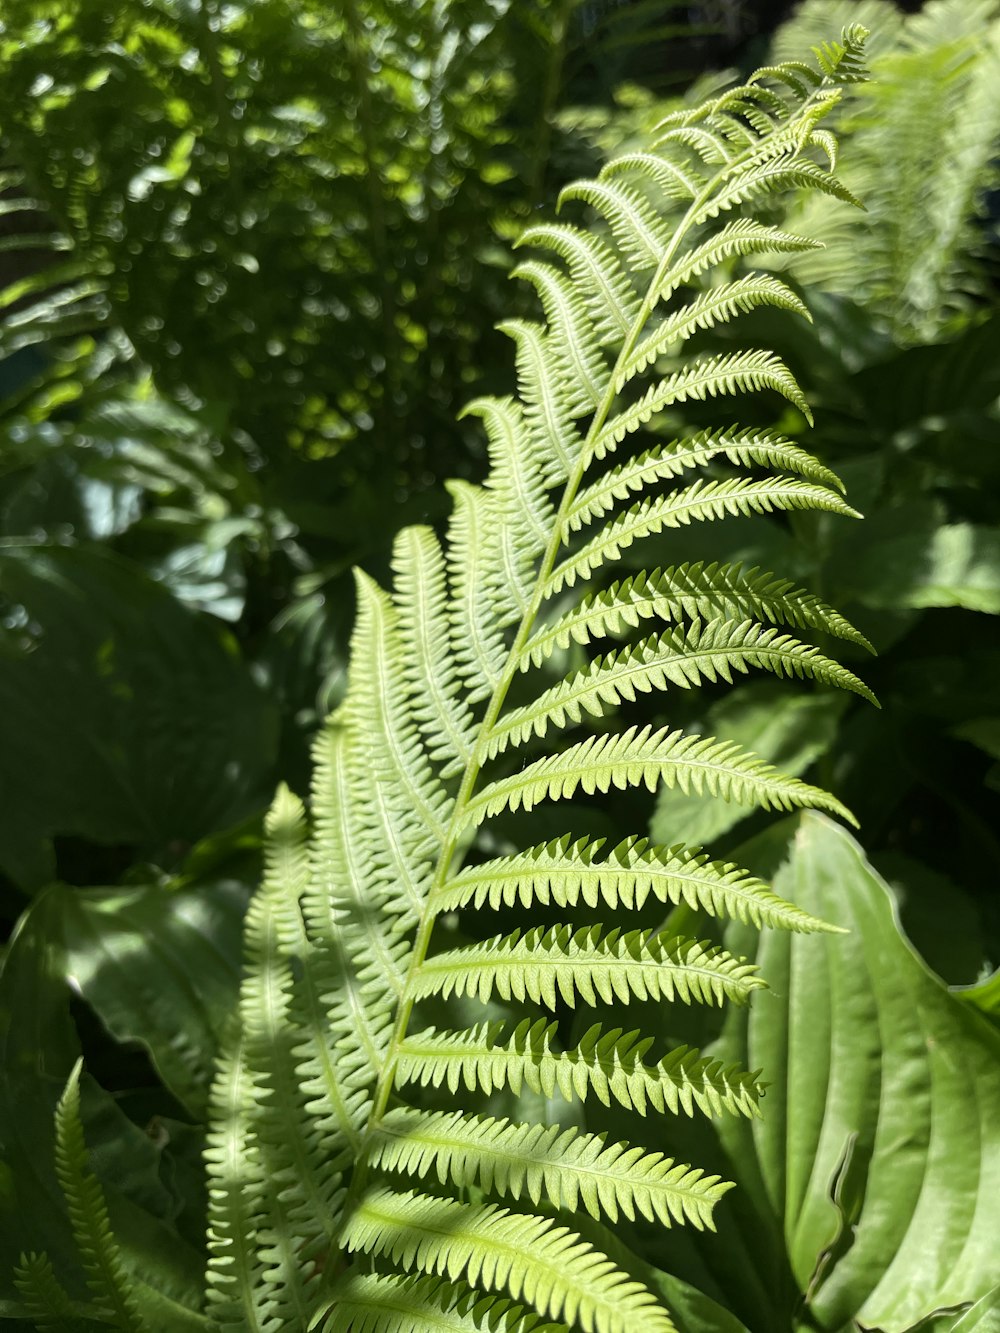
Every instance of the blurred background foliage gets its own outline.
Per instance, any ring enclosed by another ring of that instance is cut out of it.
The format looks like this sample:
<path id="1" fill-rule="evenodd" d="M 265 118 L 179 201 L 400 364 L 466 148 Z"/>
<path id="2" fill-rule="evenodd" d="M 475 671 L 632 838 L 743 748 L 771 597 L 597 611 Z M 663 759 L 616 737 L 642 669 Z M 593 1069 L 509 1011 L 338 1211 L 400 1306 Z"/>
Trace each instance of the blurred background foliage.
<path id="1" fill-rule="evenodd" d="M 750 519 L 662 537 L 653 562 L 736 559 L 798 579 L 860 624 L 880 655 L 856 664 L 882 699 L 881 714 L 825 692 L 752 683 L 678 703 L 669 720 L 735 738 L 799 775 L 810 771 L 857 812 L 868 856 L 893 887 L 904 929 L 947 984 L 984 981 L 1000 963 L 1000 310 L 997 259 L 1000 165 L 1000 4 L 995 0 L 807 0 L 799 6 L 735 0 L 343 0 L 119 0 L 6 0 L 0 25 L 0 867 L 8 944 L 1 981 L 0 1204 L 14 1251 L 33 1243 L 73 1265 L 51 1164 L 51 1111 L 77 1053 L 87 1056 L 84 1105 L 88 1140 L 117 1183 L 111 1199 L 147 1257 L 173 1249 L 164 1288 L 184 1293 L 200 1272 L 200 1122 L 216 1036 L 236 991 L 241 911 L 257 875 L 261 815 L 279 778 L 305 789 L 310 735 L 339 695 L 353 605 L 349 568 L 357 562 L 382 577 L 397 528 L 445 516 L 444 478 L 481 475 L 485 450 L 476 422 L 455 420 L 464 400 L 509 384 L 512 355 L 493 323 L 531 305 L 528 293 L 506 280 L 518 231 L 561 185 L 641 138 L 679 98 L 698 98 L 734 70 L 800 53 L 850 20 L 869 24 L 876 77 L 839 114 L 845 177 L 868 211 L 795 205 L 781 221 L 827 245 L 790 263 L 785 280 L 808 282 L 811 327 L 762 310 L 739 335 L 775 347 L 792 365 L 817 413 L 811 448 L 840 473 L 866 522 L 856 528 L 812 515 Z M 755 821 L 667 792 L 641 810 L 613 799 L 586 811 L 591 833 L 704 842 L 721 855 L 758 831 Z M 795 437 L 805 420 L 762 399 L 758 419 Z M 9 1280 L 15 1252 L 0 1254 L 0 1316 L 21 1314 Z"/>

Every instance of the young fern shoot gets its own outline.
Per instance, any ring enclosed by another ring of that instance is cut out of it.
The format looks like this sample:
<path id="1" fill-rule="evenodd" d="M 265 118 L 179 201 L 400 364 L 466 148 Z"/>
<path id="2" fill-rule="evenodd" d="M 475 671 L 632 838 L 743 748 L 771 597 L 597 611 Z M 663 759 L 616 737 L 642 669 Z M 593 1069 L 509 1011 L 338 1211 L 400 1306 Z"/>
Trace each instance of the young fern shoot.
<path id="1" fill-rule="evenodd" d="M 570 186 L 561 202 L 587 205 L 604 224 L 602 236 L 570 221 L 531 226 L 520 242 L 535 254 L 517 272 L 537 289 L 545 321 L 506 324 L 516 349 L 517 396 L 472 402 L 488 433 L 491 471 L 483 487 L 457 484 L 445 543 L 426 527 L 406 528 L 396 541 L 392 592 L 360 574 L 347 696 L 317 740 L 310 832 L 301 802 L 283 788 L 269 816 L 267 874 L 246 922 L 246 971 L 238 1021 L 217 1070 L 209 1151 L 208 1325 L 215 1330 L 429 1333 L 430 1329 L 671 1333 L 672 1315 L 638 1279 L 578 1232 L 574 1217 L 708 1226 L 728 1183 L 644 1145 L 538 1119 L 539 1096 L 620 1108 L 653 1117 L 758 1115 L 759 1075 L 683 1048 L 664 1049 L 625 1021 L 630 1001 L 743 1005 L 765 983 L 748 964 L 703 941 L 622 921 L 651 902 L 796 932 L 829 929 L 744 870 L 692 845 L 653 846 L 637 833 L 609 849 L 578 826 L 501 855 L 488 825 L 529 829 L 538 803 L 663 783 L 764 809 L 819 808 L 850 819 L 834 796 L 778 771 L 730 742 L 609 718 L 636 698 L 758 669 L 870 693 L 854 674 L 796 635 L 803 630 L 866 643 L 841 615 L 774 573 L 699 562 L 613 577 L 621 553 L 665 529 L 737 515 L 801 509 L 852 515 L 835 477 L 803 448 L 774 432 L 726 425 L 651 445 L 641 430 L 660 410 L 717 398 L 730 422 L 742 395 L 765 390 L 810 413 L 790 370 L 769 350 L 691 351 L 695 333 L 767 304 L 805 313 L 799 297 L 770 274 L 731 272 L 744 258 L 810 245 L 759 217 L 781 192 L 802 187 L 848 198 L 834 174 L 836 145 L 822 123 L 846 85 L 862 77 L 863 29 L 853 27 L 806 62 L 768 69 L 698 109 L 670 116 L 649 151 L 610 162 L 597 180 Z M 594 647 L 590 662 L 552 685 L 538 671 L 566 646 Z M 515 930 L 481 930 L 479 922 L 514 915 Z M 572 1040 L 567 1011 L 586 1013 Z M 609 651 L 602 640 L 637 633 Z"/>

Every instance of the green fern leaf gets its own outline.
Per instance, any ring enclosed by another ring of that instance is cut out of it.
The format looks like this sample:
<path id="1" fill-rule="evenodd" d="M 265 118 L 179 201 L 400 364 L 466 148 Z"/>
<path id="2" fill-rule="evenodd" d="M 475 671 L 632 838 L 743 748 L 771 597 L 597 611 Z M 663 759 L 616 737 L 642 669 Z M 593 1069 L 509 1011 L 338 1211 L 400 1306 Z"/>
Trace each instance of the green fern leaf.
<path id="1" fill-rule="evenodd" d="M 516 1300 L 522 1297 L 542 1313 L 575 1325 L 588 1333 L 676 1333 L 672 1321 L 643 1286 L 630 1278 L 575 1233 L 546 1219 L 512 1212 L 494 1205 L 474 1206 L 410 1192 L 398 1193 L 381 1187 L 363 1198 L 347 1226 L 346 1241 L 349 1251 L 388 1256 L 397 1264 L 467 1280 L 494 1290 L 509 1289 Z"/>
<path id="2" fill-rule="evenodd" d="M 681 527 L 697 521 L 713 521 L 724 517 L 803 509 L 825 510 L 846 517 L 860 517 L 839 495 L 823 487 L 797 479 L 779 477 L 760 481 L 738 479 L 703 482 L 699 480 L 688 487 L 657 498 L 640 501 L 613 521 L 586 545 L 555 568 L 544 585 L 544 596 L 549 597 L 589 576 L 599 567 L 615 560 L 634 543 L 669 528 Z"/>
<path id="3" fill-rule="evenodd" d="M 829 930 L 742 869 L 680 842 L 666 849 L 633 837 L 610 849 L 577 834 L 487 860 L 503 834 L 488 821 L 553 799 L 661 784 L 767 809 L 814 806 L 851 819 L 834 796 L 785 775 L 734 745 L 649 724 L 605 732 L 599 719 L 644 693 L 720 680 L 756 668 L 869 693 L 861 680 L 789 631 L 807 629 L 865 642 L 832 608 L 773 574 L 711 564 L 641 572 L 602 588 L 596 577 L 646 537 L 694 522 L 801 509 L 853 516 L 836 477 L 804 448 L 769 429 L 675 427 L 682 407 L 769 390 L 810 417 L 790 369 L 768 349 L 688 354 L 696 334 L 764 304 L 804 313 L 799 296 L 770 275 L 733 269 L 751 256 L 798 253 L 811 243 L 761 217 L 733 215 L 740 203 L 772 209 L 777 191 L 801 185 L 845 199 L 824 119 L 857 69 L 859 34 L 851 32 L 814 67 L 794 63 L 667 121 L 653 150 L 629 155 L 561 197 L 588 206 L 607 230 L 603 238 L 570 224 L 531 226 L 521 240 L 547 258 L 528 257 L 518 274 L 537 291 L 543 318 L 503 324 L 514 345 L 517 397 L 479 398 L 465 409 L 485 425 L 490 471 L 483 486 L 456 483 L 445 541 L 423 527 L 399 534 L 388 592 L 360 574 L 346 698 L 317 741 L 310 817 L 283 791 L 269 819 L 266 879 L 248 916 L 239 1022 L 220 1059 L 209 1139 L 211 1317 L 218 1328 L 269 1333 L 283 1326 L 404 1333 L 429 1329 L 649 1333 L 674 1327 L 655 1295 L 568 1225 L 573 1214 L 707 1225 L 726 1184 L 639 1146 L 532 1122 L 532 1097 L 559 1098 L 648 1114 L 759 1115 L 760 1076 L 614 1025 L 617 1007 L 634 1002 L 746 1003 L 764 979 L 713 945 L 616 919 L 652 900 L 771 928 Z M 652 634 L 601 653 L 589 667 L 535 690 L 523 674 L 565 647 L 632 631 L 652 619 Z M 425 1026 L 437 1005 L 459 996 L 474 1004 L 514 1003 L 525 1016 L 508 1024 L 455 1017 L 456 1031 Z M 503 936 L 485 937 L 474 909 L 524 909 Z M 650 445 L 637 434 L 665 407 L 678 436 Z M 487 1099 L 497 1092 L 523 1106 L 519 1123 L 490 1116 Z M 427 1110 L 424 1089 L 447 1088 L 461 1105 L 446 1112 Z M 559 731 L 588 717 L 596 731 L 566 745 Z M 574 1007 L 583 1036 L 570 1045 L 562 1006 Z M 542 753 L 515 772 L 513 749 L 531 743 Z M 532 911 L 554 903 L 560 924 L 539 924 Z M 560 593 L 587 582 L 574 609 Z M 668 357 L 652 385 L 647 370 Z"/>
<path id="4" fill-rule="evenodd" d="M 578 788 L 590 795 L 642 785 L 654 791 L 659 783 L 744 804 L 756 804 L 762 808 L 789 810 L 800 807 L 823 809 L 855 823 L 849 811 L 826 792 L 779 773 L 776 769 L 742 750 L 736 743 L 646 726 L 589 738 L 488 785 L 466 805 L 466 818 L 473 825 L 504 810 L 530 810 L 542 800 L 570 799 Z"/>
<path id="5" fill-rule="evenodd" d="M 574 532 L 609 511 L 615 502 L 660 481 L 672 478 L 692 468 L 704 466 L 713 459 L 721 456 L 734 465 L 750 463 L 773 467 L 782 467 L 827 487 L 843 488 L 838 477 L 805 451 L 780 436 L 764 431 L 734 431 L 724 433 L 702 432 L 682 442 L 675 442 L 642 452 L 608 472 L 591 486 L 581 491 L 567 514 L 566 527 Z"/>
<path id="6" fill-rule="evenodd" d="M 360 1272 L 355 1269 L 346 1274 L 335 1286 L 328 1316 L 321 1326 L 323 1333 L 570 1333 L 565 1324 L 546 1321 L 509 1301 L 484 1296 L 465 1285 L 433 1277 L 403 1278 Z M 320 1327 L 318 1319 L 311 1327 Z"/>
<path id="7" fill-rule="evenodd" d="M 621 635 L 649 619 L 680 621 L 687 619 L 765 620 L 812 629 L 854 642 L 873 652 L 870 643 L 845 618 L 814 596 L 794 587 L 792 583 L 754 569 L 744 572 L 741 567 L 698 564 L 640 573 L 583 598 L 577 607 L 541 628 L 526 642 L 519 664 L 522 670 L 542 664 L 555 648 L 567 648 L 571 641 L 583 645 L 607 635 Z"/>
<path id="8" fill-rule="evenodd" d="M 592 909 L 603 903 L 612 909 L 640 910 L 650 897 L 664 904 L 679 905 L 763 927 L 813 932 L 838 930 L 774 894 L 767 885 L 733 863 L 713 862 L 706 853 L 680 846 L 668 849 L 651 847 L 645 838 L 629 838 L 618 844 L 602 859 L 598 859 L 604 840 L 573 839 L 569 835 L 511 857 L 499 858 L 463 869 L 442 887 L 437 910 L 452 911 L 465 906 L 532 906 L 535 902 L 573 908 L 582 902 Z"/>
<path id="9" fill-rule="evenodd" d="M 711 1211 L 731 1185 L 657 1153 L 648 1153 L 624 1143 L 608 1144 L 606 1135 L 589 1134 L 552 1125 L 522 1125 L 487 1117 L 468 1117 L 459 1112 L 419 1113 L 407 1107 L 388 1113 L 379 1130 L 372 1160 L 383 1169 L 421 1179 L 433 1173 L 440 1183 L 465 1188 L 475 1185 L 513 1199 L 529 1198 L 536 1207 L 544 1197 L 554 1208 L 584 1209 L 593 1219 L 643 1216 L 669 1226 L 676 1222 L 714 1230 Z"/>
<path id="10" fill-rule="evenodd" d="M 753 990 L 765 985 L 744 962 L 709 944 L 647 930 L 623 934 L 616 928 L 604 934 L 600 926 L 585 927 L 553 926 L 493 939 L 439 954 L 425 961 L 414 979 L 417 999 L 432 995 L 473 995 L 485 1003 L 495 995 L 505 1000 L 530 1001 L 555 1011 L 561 1002 L 573 1007 L 581 1000 L 588 1005 L 628 1003 L 632 998 L 720 1004 L 727 1000 L 745 1004 Z"/>
<path id="11" fill-rule="evenodd" d="M 572 282 L 585 296 L 593 326 L 592 335 L 599 346 L 626 338 L 638 318 L 640 306 L 633 289 L 612 250 L 599 238 L 572 226 L 545 224 L 528 228 L 520 237 L 516 245 L 550 249 L 567 262 Z"/>
<path id="12" fill-rule="evenodd" d="M 722 679 L 732 684 L 733 672 L 746 673 L 753 667 L 792 677 L 808 678 L 854 692 L 876 704 L 875 696 L 856 675 L 810 646 L 774 628 L 766 628 L 753 621 L 714 620 L 703 626 L 697 618 L 686 630 L 669 630 L 592 661 L 589 666 L 543 693 L 531 703 L 509 711 L 500 718 L 486 738 L 486 753 L 491 759 L 508 748 L 521 745 L 534 736 L 544 737 L 550 728 L 560 729 L 580 721 L 585 714 L 602 717 L 607 709 L 635 699 L 637 694 L 666 689 L 670 685 L 685 689 Z"/>
<path id="13" fill-rule="evenodd" d="M 123 1268 L 119 1249 L 111 1230 L 106 1201 L 100 1183 L 90 1170 L 80 1114 L 80 1077 L 83 1060 L 78 1060 L 70 1075 L 56 1111 L 56 1166 L 59 1183 L 67 1202 L 74 1238 L 85 1270 L 88 1286 L 93 1294 L 97 1316 L 113 1327 L 133 1333 L 143 1333 L 147 1328 Z"/>
<path id="14" fill-rule="evenodd" d="M 55 1330 L 59 1333 L 82 1333 L 96 1326 L 86 1307 L 72 1300 L 57 1279 L 48 1254 L 21 1254 L 21 1258 L 14 1271 L 14 1284 L 22 1298 L 25 1309 L 31 1318 L 35 1328 L 42 1330 Z"/>
<path id="15" fill-rule="evenodd" d="M 504 1045 L 506 1025 L 502 1022 L 485 1023 L 461 1032 L 437 1031 L 431 1028 L 407 1037 L 400 1045 L 399 1082 L 438 1087 L 444 1085 L 453 1093 L 463 1086 L 471 1093 L 479 1089 L 486 1093 L 509 1087 L 516 1095 L 524 1085 L 533 1093 L 583 1100 L 592 1092 L 606 1107 L 616 1103 L 644 1115 L 649 1111 L 694 1114 L 696 1109 L 707 1116 L 730 1114 L 756 1115 L 763 1088 L 756 1074 L 706 1058 L 686 1047 L 678 1047 L 653 1066 L 642 1061 L 653 1041 L 615 1028 L 605 1033 L 599 1024 L 593 1025 L 573 1049 L 557 1051 L 557 1024 L 526 1019 L 517 1025 Z"/>

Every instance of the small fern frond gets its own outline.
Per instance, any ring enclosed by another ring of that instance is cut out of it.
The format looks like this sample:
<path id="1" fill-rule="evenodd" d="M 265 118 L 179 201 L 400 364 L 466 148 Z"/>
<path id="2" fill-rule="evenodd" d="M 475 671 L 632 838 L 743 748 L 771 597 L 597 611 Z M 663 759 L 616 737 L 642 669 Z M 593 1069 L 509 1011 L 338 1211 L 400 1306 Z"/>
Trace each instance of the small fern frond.
<path id="1" fill-rule="evenodd" d="M 36 1329 L 53 1330 L 57 1333 L 75 1333 L 94 1326 L 89 1319 L 87 1308 L 72 1300 L 57 1278 L 47 1254 L 21 1254 L 13 1276 L 14 1284 Z"/>
<path id="2" fill-rule="evenodd" d="M 465 906 L 484 907 L 548 905 L 575 907 L 582 902 L 592 909 L 603 903 L 610 909 L 640 910 L 650 897 L 663 904 L 686 906 L 722 918 L 727 917 L 757 926 L 809 932 L 838 931 L 773 893 L 766 884 L 733 863 L 712 861 L 706 852 L 679 846 L 667 849 L 650 846 L 646 838 L 627 838 L 599 859 L 605 841 L 566 836 L 510 857 L 497 858 L 462 870 L 441 889 L 438 911 L 453 911 Z"/>
<path id="3" fill-rule="evenodd" d="M 689 401 L 703 401 L 721 396 L 734 395 L 771 389 L 787 399 L 812 423 L 811 411 L 797 383 L 785 363 L 774 354 L 763 350 L 752 350 L 703 357 L 649 388 L 636 402 L 608 421 L 594 437 L 585 456 L 586 462 L 601 460 L 614 451 L 625 438 L 648 423 L 654 415 L 667 407 Z M 625 381 L 615 382 L 618 391 L 625 386 Z"/>
<path id="4" fill-rule="evenodd" d="M 660 999 L 722 1005 L 726 1000 L 745 1004 L 753 990 L 765 985 L 754 973 L 756 968 L 707 943 L 649 930 L 621 933 L 617 927 L 604 934 L 600 926 L 574 928 L 565 925 L 521 931 L 436 955 L 426 960 L 415 977 L 415 997 L 471 995 L 486 1003 L 495 995 L 504 1000 L 529 1001 L 554 1011 L 563 1003 L 572 1008 L 581 1000 L 588 1005 L 627 1003 L 631 1000 Z"/>
<path id="5" fill-rule="evenodd" d="M 750 274 L 730 283 L 721 284 L 699 295 L 662 320 L 655 332 L 646 337 L 618 367 L 616 385 L 619 390 L 639 373 L 698 331 L 710 329 L 763 306 L 770 306 L 787 310 L 800 315 L 811 322 L 811 316 L 801 299 L 784 283 L 768 275 Z"/>
<path id="6" fill-rule="evenodd" d="M 57 1177 L 67 1203 L 74 1238 L 85 1272 L 88 1286 L 93 1294 L 97 1316 L 113 1327 L 133 1333 L 145 1333 L 147 1328 L 123 1267 L 118 1246 L 111 1229 L 103 1188 L 90 1169 L 80 1113 L 80 1092 L 81 1058 L 74 1066 L 58 1104 L 55 1120 Z"/>
<path id="7" fill-rule="evenodd" d="M 541 665 L 556 648 L 566 649 L 572 641 L 581 645 L 609 635 L 622 635 L 649 619 L 676 622 L 695 619 L 740 621 L 756 619 L 807 628 L 848 640 L 873 652 L 869 641 L 837 612 L 812 595 L 771 574 L 753 568 L 745 572 L 740 565 L 697 564 L 640 573 L 583 598 L 577 606 L 549 624 L 542 625 L 524 647 L 519 664 L 522 670 Z"/>
<path id="8" fill-rule="evenodd" d="M 580 723 L 584 715 L 603 717 L 608 710 L 636 697 L 673 686 L 686 689 L 721 679 L 732 684 L 734 672 L 746 674 L 754 667 L 781 676 L 806 678 L 855 692 L 877 706 L 875 696 L 855 674 L 812 647 L 787 634 L 752 621 L 714 620 L 704 625 L 697 619 L 686 629 L 669 630 L 593 660 L 590 664 L 531 701 L 502 715 L 486 738 L 486 754 L 490 758 L 550 731 Z"/>
<path id="9" fill-rule="evenodd" d="M 544 1198 L 555 1208 L 582 1209 L 596 1220 L 643 1217 L 663 1224 L 688 1223 L 699 1229 L 713 1229 L 712 1212 L 716 1203 L 733 1185 L 655 1152 L 650 1153 L 622 1142 L 609 1144 L 606 1136 L 553 1125 L 527 1125 L 486 1117 L 468 1117 L 459 1112 L 419 1113 L 407 1107 L 389 1111 L 375 1138 L 372 1161 L 383 1170 L 421 1179 L 433 1174 L 440 1183 L 466 1189 L 474 1185 L 512 1199 L 529 1198 L 536 1207 Z"/>
<path id="10" fill-rule="evenodd" d="M 751 463 L 763 466 L 780 467 L 828 487 L 843 489 L 838 477 L 806 451 L 773 432 L 734 429 L 730 432 L 701 432 L 685 441 L 673 443 L 642 452 L 614 468 L 581 492 L 568 512 L 566 522 L 568 530 L 575 531 L 612 509 L 616 500 L 626 499 L 633 493 L 721 457 L 735 466 Z"/>
<path id="11" fill-rule="evenodd" d="M 639 314 L 639 301 L 615 254 L 600 238 L 568 225 L 543 224 L 528 228 L 519 238 L 517 245 L 549 249 L 567 262 L 572 282 L 584 295 L 592 322 L 592 334 L 599 347 L 627 336 Z"/>
<path id="12" fill-rule="evenodd" d="M 530 810 L 542 800 L 569 799 L 579 789 L 589 795 L 644 785 L 653 792 L 660 783 L 687 793 L 705 794 L 733 802 L 786 811 L 798 808 L 823 809 L 855 824 L 851 813 L 830 794 L 785 775 L 742 749 L 737 744 L 648 726 L 589 737 L 554 755 L 533 762 L 520 771 L 492 782 L 466 804 L 466 819 L 474 825 L 505 810 Z"/>
<path id="13" fill-rule="evenodd" d="M 518 1213 L 493 1205 L 471 1205 L 409 1191 L 402 1193 L 379 1187 L 363 1197 L 346 1230 L 347 1250 L 391 1258 L 400 1267 L 465 1279 L 488 1290 L 510 1291 L 515 1300 L 524 1299 L 541 1313 L 564 1321 L 590 1333 L 676 1333 L 674 1325 L 653 1295 L 575 1233 L 547 1219 Z"/>
<path id="14" fill-rule="evenodd" d="M 355 1267 L 338 1280 L 329 1301 L 329 1309 L 321 1312 L 310 1327 L 325 1333 L 570 1333 L 566 1324 L 553 1323 L 529 1312 L 516 1303 L 483 1295 L 464 1283 L 451 1282 L 437 1277 L 397 1277 L 363 1272 Z"/>
<path id="15" fill-rule="evenodd" d="M 669 248 L 671 237 L 662 219 L 640 193 L 619 183 L 608 184 L 606 167 L 602 180 L 578 182 L 564 188 L 558 200 L 559 209 L 567 200 L 578 200 L 591 206 L 610 226 L 619 248 L 632 269 L 639 272 L 658 266 L 663 253 Z"/>
<path id="16" fill-rule="evenodd" d="M 260 1197 L 264 1188 L 259 1146 L 252 1124 L 253 1088 L 241 1038 L 238 1029 L 218 1060 L 210 1104 L 210 1127 L 205 1154 L 208 1182 L 208 1229 L 207 1308 L 215 1325 L 225 1331 L 247 1328 L 252 1333 L 270 1333 L 274 1326 L 273 1293 L 264 1286 L 264 1264 L 254 1245 L 261 1210 Z"/>
<path id="17" fill-rule="evenodd" d="M 463 1031 L 436 1031 L 433 1027 L 407 1037 L 400 1046 L 399 1082 L 447 1088 L 454 1094 L 460 1087 L 488 1094 L 508 1087 L 517 1095 L 524 1086 L 532 1092 L 584 1101 L 591 1092 L 606 1106 L 617 1104 L 644 1116 L 649 1111 L 692 1114 L 697 1110 L 709 1117 L 725 1113 L 757 1116 L 763 1089 L 757 1074 L 704 1057 L 687 1047 L 676 1048 L 653 1066 L 641 1059 L 653 1044 L 652 1039 L 615 1029 L 605 1032 L 598 1023 L 591 1027 L 576 1046 L 560 1052 L 556 1023 L 526 1019 L 517 1025 L 505 1043 L 506 1024 L 492 1021 Z"/>
<path id="18" fill-rule="evenodd" d="M 614 519 L 588 543 L 555 567 L 542 589 L 546 599 L 586 578 L 602 566 L 618 560 L 622 553 L 637 542 L 667 529 L 686 526 L 693 522 L 718 520 L 727 516 L 746 516 L 780 511 L 819 510 L 847 517 L 861 517 L 837 493 L 808 481 L 780 476 L 759 481 L 740 478 L 704 482 L 699 479 L 688 487 L 655 498 L 642 500 Z"/>

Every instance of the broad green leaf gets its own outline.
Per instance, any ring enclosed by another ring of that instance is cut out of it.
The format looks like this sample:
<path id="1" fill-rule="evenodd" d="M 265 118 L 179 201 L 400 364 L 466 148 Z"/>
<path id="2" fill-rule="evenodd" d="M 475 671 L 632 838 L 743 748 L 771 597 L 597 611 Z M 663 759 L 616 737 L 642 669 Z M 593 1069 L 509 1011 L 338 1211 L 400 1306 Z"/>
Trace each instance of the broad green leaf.
<path id="1" fill-rule="evenodd" d="M 20 921 L 0 970 L 0 1316 L 24 1314 L 11 1281 L 20 1252 L 47 1251 L 58 1275 L 76 1297 L 85 1293 L 64 1203 L 54 1172 L 54 1111 L 66 1079 L 81 1050 L 70 1012 L 70 991 L 60 942 L 63 908 L 58 892 L 43 892 Z M 202 1327 L 198 1310 L 203 1262 L 197 1249 L 184 1240 L 173 1223 L 183 1204 L 173 1185 L 169 1135 L 128 1119 L 120 1104 L 84 1075 L 81 1117 L 93 1169 L 104 1187 L 126 1270 L 148 1309 L 152 1326 L 187 1333 Z"/>
<path id="2" fill-rule="evenodd" d="M 726 946 L 755 958 L 774 989 L 744 1014 L 732 1011 L 711 1054 L 777 1073 L 758 1122 L 719 1124 L 717 1170 L 732 1172 L 740 1187 L 717 1213 L 725 1266 L 695 1237 L 678 1235 L 657 1262 L 720 1300 L 757 1333 L 860 1328 L 902 1333 L 931 1315 L 977 1301 L 995 1286 L 1000 1209 L 1000 1034 L 983 1015 L 948 991 L 911 950 L 895 925 L 893 897 L 852 837 L 821 816 L 809 814 L 795 820 L 792 841 L 780 828 L 743 850 L 757 855 L 759 872 L 781 863 L 774 880 L 776 890 L 813 913 L 851 928 L 848 935 L 793 937 L 773 932 L 757 938 L 740 926 L 726 932 Z"/>
<path id="3" fill-rule="evenodd" d="M 177 889 L 156 885 L 117 889 L 54 889 L 65 952 L 65 976 L 94 1009 L 112 1036 L 122 1042 L 138 1041 L 149 1050 L 153 1063 L 168 1089 L 198 1118 L 204 1118 L 216 1051 L 223 1026 L 236 1000 L 240 975 L 241 929 L 247 896 L 244 886 L 229 880 Z"/>
<path id="4" fill-rule="evenodd" d="M 22 843 L 56 834 L 79 836 L 96 842 L 133 844 L 168 863 L 206 832 L 233 822 L 262 802 L 275 746 L 275 713 L 245 669 L 233 640 L 210 621 L 186 609 L 133 566 L 110 553 L 77 548 L 15 544 L 0 547 L 0 595 L 10 628 L 0 646 L 0 711 L 7 721 L 0 771 L 11 847 L 0 849 L 0 862 L 13 866 Z"/>
<path id="5" fill-rule="evenodd" d="M 942 525 L 929 533 L 919 531 L 880 542 L 870 542 L 854 559 L 850 573 L 851 585 L 867 606 L 893 608 L 959 607 L 992 614 L 1000 614 L 1000 529 L 964 523 Z"/>

